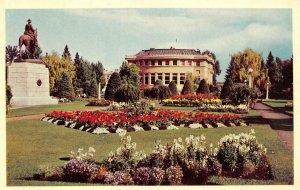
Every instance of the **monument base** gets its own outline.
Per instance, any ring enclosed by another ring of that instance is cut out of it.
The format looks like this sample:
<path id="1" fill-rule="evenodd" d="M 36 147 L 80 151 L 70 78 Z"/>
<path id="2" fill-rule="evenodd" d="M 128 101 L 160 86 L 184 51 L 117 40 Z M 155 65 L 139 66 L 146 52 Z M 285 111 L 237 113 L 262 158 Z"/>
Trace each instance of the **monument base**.
<path id="1" fill-rule="evenodd" d="M 33 62 L 17 62 L 13 63 L 8 67 L 7 78 L 7 83 L 11 88 L 13 96 L 12 101 L 12 106 L 25 106 L 38 105 L 57 104 L 58 100 L 50 96 L 49 79 L 49 71 L 44 64 L 39 64 L 37 60 L 37 62 L 31 61 Z"/>

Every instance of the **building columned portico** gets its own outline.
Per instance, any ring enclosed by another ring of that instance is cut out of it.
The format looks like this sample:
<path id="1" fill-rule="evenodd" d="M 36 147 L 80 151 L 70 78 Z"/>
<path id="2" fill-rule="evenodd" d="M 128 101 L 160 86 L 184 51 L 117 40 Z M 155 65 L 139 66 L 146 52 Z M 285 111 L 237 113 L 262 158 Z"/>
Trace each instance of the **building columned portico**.
<path id="1" fill-rule="evenodd" d="M 201 80 L 205 78 L 208 84 L 212 84 L 213 80 L 214 66 L 214 61 L 211 56 L 206 54 L 202 55 L 200 50 L 188 49 L 176 49 L 171 47 L 170 49 L 159 49 L 151 48 L 148 50 L 143 50 L 135 55 L 130 56 L 126 56 L 126 61 L 130 64 L 134 64 L 138 66 L 140 70 L 141 82 L 141 89 L 147 88 L 153 86 L 156 80 L 160 79 L 164 85 L 168 85 L 172 80 L 176 83 L 179 90 L 181 90 L 186 79 L 187 74 L 190 73 L 195 77 Z"/>

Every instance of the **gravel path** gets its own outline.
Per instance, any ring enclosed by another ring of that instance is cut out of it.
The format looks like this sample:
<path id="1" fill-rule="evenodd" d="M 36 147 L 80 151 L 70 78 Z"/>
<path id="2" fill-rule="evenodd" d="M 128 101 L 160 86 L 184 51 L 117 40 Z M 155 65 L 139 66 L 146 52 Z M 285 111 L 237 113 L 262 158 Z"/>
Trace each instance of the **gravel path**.
<path id="1" fill-rule="evenodd" d="M 261 103 L 256 103 L 254 107 L 254 109 L 258 111 L 264 119 L 266 119 L 272 128 L 277 134 L 280 140 L 285 143 L 289 150 L 293 152 L 293 117 L 290 116 L 276 111 L 272 109 L 272 108 Z"/>

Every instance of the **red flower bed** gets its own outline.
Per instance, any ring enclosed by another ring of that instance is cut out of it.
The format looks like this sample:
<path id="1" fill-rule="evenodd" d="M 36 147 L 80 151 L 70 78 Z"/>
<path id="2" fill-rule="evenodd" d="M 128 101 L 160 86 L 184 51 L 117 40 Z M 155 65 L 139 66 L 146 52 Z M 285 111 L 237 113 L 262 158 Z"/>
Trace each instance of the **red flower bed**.
<path id="1" fill-rule="evenodd" d="M 219 97 L 208 94 L 196 94 L 198 95 L 192 94 L 187 94 L 183 95 L 176 95 L 171 97 L 171 99 L 176 100 L 184 100 L 182 99 L 191 100 L 195 100 L 210 99 L 208 100 L 213 99 L 219 99 L 217 98 Z"/>
<path id="2" fill-rule="evenodd" d="M 127 110 L 123 110 L 118 112 L 89 111 L 58 112 L 54 111 L 46 116 L 66 121 L 67 120 L 72 120 L 76 122 L 81 125 L 92 127 L 92 128 L 101 127 L 109 129 L 113 128 L 114 129 L 120 128 L 127 129 L 132 128 L 133 125 L 138 125 L 144 128 L 150 125 L 154 125 L 160 129 L 164 129 L 171 124 L 175 125 L 179 125 L 183 124 L 187 126 L 194 123 L 205 124 L 203 125 L 209 124 L 217 127 L 217 123 L 222 123 L 226 124 L 230 123 L 234 123 L 238 125 L 241 121 L 239 115 L 231 114 L 221 114 L 198 112 L 195 113 L 191 112 L 187 112 L 159 109 L 161 110 L 155 110 L 150 113 L 138 114 L 129 114 Z"/>

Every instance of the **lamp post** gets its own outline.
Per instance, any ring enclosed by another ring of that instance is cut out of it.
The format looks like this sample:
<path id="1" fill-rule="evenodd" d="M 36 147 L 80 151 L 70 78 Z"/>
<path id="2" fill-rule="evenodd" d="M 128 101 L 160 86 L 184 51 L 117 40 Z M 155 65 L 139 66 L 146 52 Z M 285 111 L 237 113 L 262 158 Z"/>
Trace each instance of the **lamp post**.
<path id="1" fill-rule="evenodd" d="M 266 85 L 266 100 L 269 100 L 269 82 L 267 82 Z"/>
<path id="2" fill-rule="evenodd" d="M 250 88 L 252 88 L 252 75 L 253 69 L 251 68 L 249 68 L 248 71 L 249 85 Z"/>

